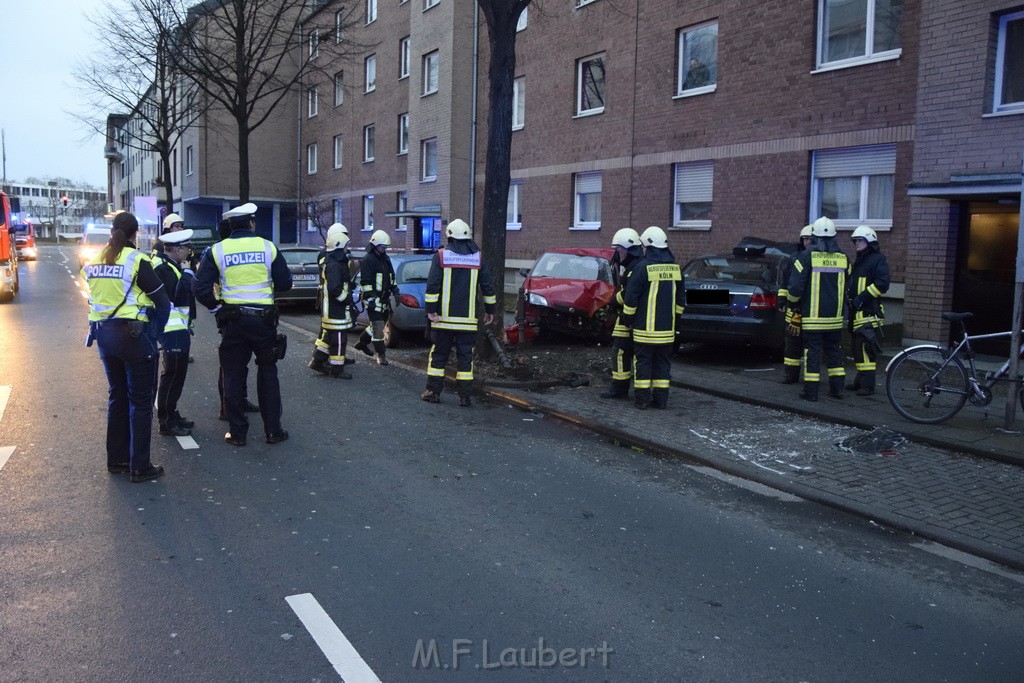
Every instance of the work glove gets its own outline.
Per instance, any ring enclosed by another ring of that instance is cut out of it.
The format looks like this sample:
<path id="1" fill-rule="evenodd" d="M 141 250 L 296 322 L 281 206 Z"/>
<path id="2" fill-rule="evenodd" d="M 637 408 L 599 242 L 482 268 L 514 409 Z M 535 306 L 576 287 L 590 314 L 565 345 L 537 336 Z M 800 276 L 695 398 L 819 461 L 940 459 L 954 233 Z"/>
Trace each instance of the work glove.
<path id="1" fill-rule="evenodd" d="M 786 328 L 786 334 L 790 336 L 800 336 L 802 329 L 802 316 L 798 313 L 793 313 L 788 322 Z"/>
<path id="2" fill-rule="evenodd" d="M 866 302 L 865 295 L 862 293 L 855 296 L 852 300 L 850 305 L 852 309 L 856 311 L 860 311 L 863 309 Z"/>

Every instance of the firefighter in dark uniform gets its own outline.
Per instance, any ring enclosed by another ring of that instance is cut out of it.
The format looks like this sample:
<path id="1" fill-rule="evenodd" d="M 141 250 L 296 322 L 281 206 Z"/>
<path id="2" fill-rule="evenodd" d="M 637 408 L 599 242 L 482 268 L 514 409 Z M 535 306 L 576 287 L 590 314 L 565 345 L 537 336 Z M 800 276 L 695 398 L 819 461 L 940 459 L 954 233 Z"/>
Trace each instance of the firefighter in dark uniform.
<path id="1" fill-rule="evenodd" d="M 632 329 L 635 359 L 634 368 L 634 400 L 637 408 L 646 409 L 650 406 L 663 409 L 667 407 L 671 370 L 671 356 L 675 338 L 676 320 L 683 312 L 685 289 L 681 270 L 668 247 L 667 236 L 661 228 L 653 226 L 646 229 L 640 238 L 645 250 L 643 261 L 636 265 L 626 290 L 621 322 Z"/>
<path id="2" fill-rule="evenodd" d="M 346 227 L 340 223 L 335 223 L 328 229 L 326 239 L 326 252 L 321 259 L 320 283 L 321 295 L 321 333 L 314 343 L 313 355 L 309 363 L 311 369 L 331 377 L 351 379 L 352 375 L 345 371 L 347 339 L 348 332 L 354 325 L 351 279 L 347 247 L 349 240 Z"/>
<path id="3" fill-rule="evenodd" d="M 443 386 L 446 366 L 452 347 L 456 347 L 457 359 L 456 385 L 460 406 L 471 406 L 470 398 L 473 376 L 473 349 L 478 331 L 477 308 L 477 290 L 482 291 L 485 314 L 484 325 L 491 324 L 498 304 L 488 267 L 483 261 L 479 247 L 472 241 L 469 227 L 462 219 L 455 219 L 446 226 L 447 246 L 434 254 L 429 272 L 425 298 L 427 315 L 431 325 L 432 345 L 429 356 L 427 386 L 420 399 L 439 404 Z"/>
<path id="4" fill-rule="evenodd" d="M 248 203 L 224 213 L 232 228 L 231 236 L 214 245 L 207 253 L 198 275 L 195 288 L 196 299 L 214 313 L 222 335 L 219 357 L 223 373 L 225 411 L 230 427 L 224 439 L 232 445 L 245 446 L 249 424 L 244 411 L 245 382 L 250 358 L 255 355 L 257 370 L 257 394 L 267 443 L 272 444 L 288 439 L 288 432 L 281 427 L 282 406 L 276 364 L 281 349 L 277 339 L 277 312 L 274 302 L 274 291 L 286 291 L 292 287 L 291 273 L 283 256 L 273 243 L 254 234 L 256 205 Z M 214 293 L 214 285 L 219 285 L 219 299 Z"/>
<path id="5" fill-rule="evenodd" d="M 788 297 L 788 284 L 793 268 L 793 262 L 798 254 L 808 249 L 813 241 L 812 226 L 807 224 L 800 232 L 800 240 L 797 251 L 784 270 L 782 278 L 782 285 L 778 293 L 779 308 L 784 311 L 784 318 L 786 325 L 784 333 L 784 351 L 783 356 L 784 374 L 781 384 L 795 384 L 799 381 L 803 350 L 803 345 L 799 327 L 791 324 L 795 310 L 789 306 Z"/>
<path id="6" fill-rule="evenodd" d="M 369 242 L 370 246 L 360 264 L 360 286 L 362 298 L 370 323 L 362 332 L 355 348 L 370 356 L 375 356 L 378 365 L 387 366 L 383 333 L 391 312 L 391 296 L 398 297 L 399 293 L 392 263 L 386 252 L 391 245 L 391 237 L 381 229 L 371 234 Z M 370 346 L 371 341 L 373 346 L 372 352 Z"/>
<path id="7" fill-rule="evenodd" d="M 191 337 L 190 328 L 191 313 L 194 307 L 193 289 L 195 277 L 187 261 L 191 248 L 192 230 L 183 229 L 165 232 L 159 239 L 162 246 L 160 261 L 155 270 L 171 300 L 170 314 L 160 339 L 162 351 L 163 370 L 159 378 L 157 393 L 157 413 L 160 435 L 185 436 L 190 435 L 194 422 L 181 416 L 176 407 L 182 393 L 188 369 Z"/>
<path id="8" fill-rule="evenodd" d="M 812 225 L 813 242 L 811 249 L 800 254 L 795 261 L 788 285 L 788 301 L 796 310 L 790 321 L 790 328 L 799 328 L 804 344 L 804 383 L 801 399 L 816 401 L 819 393 L 821 361 L 823 353 L 828 375 L 830 396 L 839 399 L 843 398 L 845 372 L 841 341 L 846 283 L 850 270 L 847 258 L 836 242 L 836 230 L 833 221 L 826 217 L 819 217 Z"/>
<path id="9" fill-rule="evenodd" d="M 881 349 L 880 338 L 884 311 L 880 299 L 888 290 L 890 283 L 890 270 L 885 256 L 881 253 L 876 232 L 868 226 L 858 226 L 851 235 L 856 252 L 848 287 L 847 299 L 850 303 L 850 325 L 854 361 L 857 372 L 853 381 L 847 388 L 854 391 L 860 397 L 874 394 L 876 379 L 876 360 Z"/>
<path id="10" fill-rule="evenodd" d="M 110 239 L 104 249 L 81 269 L 81 274 L 89 290 L 89 347 L 95 340 L 108 382 L 108 399 L 106 440 L 107 470 L 112 473 L 130 473 L 131 482 L 142 482 L 163 476 L 164 468 L 151 463 L 151 438 L 154 383 L 158 357 L 155 340 L 167 321 L 170 303 L 162 283 L 153 271 L 149 258 L 134 246 L 139 224 L 134 215 L 120 211 L 113 219 Z"/>
<path id="11" fill-rule="evenodd" d="M 614 298 L 619 311 L 612 331 L 612 347 L 614 355 L 614 363 L 610 387 L 600 394 L 600 398 L 628 398 L 630 381 L 632 374 L 634 351 L 631 329 L 622 323 L 622 311 L 625 291 L 634 269 L 643 257 L 643 248 L 640 241 L 640 236 L 633 228 L 624 228 L 617 231 L 613 237 L 612 246 L 616 249 L 612 259 L 612 265 L 619 277 Z"/>

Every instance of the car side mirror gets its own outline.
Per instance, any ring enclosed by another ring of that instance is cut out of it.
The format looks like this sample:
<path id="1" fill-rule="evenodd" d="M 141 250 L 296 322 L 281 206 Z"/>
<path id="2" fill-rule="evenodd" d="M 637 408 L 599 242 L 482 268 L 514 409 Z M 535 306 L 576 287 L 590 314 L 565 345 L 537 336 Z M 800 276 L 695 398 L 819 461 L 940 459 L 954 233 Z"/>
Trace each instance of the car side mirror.
<path id="1" fill-rule="evenodd" d="M 528 268 L 522 268 L 518 269 L 518 274 L 523 277 L 528 277 L 529 273 L 530 272 Z"/>

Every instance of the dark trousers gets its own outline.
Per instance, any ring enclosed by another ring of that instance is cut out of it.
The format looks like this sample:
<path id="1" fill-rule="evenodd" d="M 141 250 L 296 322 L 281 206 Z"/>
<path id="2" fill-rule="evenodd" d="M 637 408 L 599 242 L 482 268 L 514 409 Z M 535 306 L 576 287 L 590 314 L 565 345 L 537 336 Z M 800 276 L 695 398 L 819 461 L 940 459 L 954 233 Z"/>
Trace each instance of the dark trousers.
<path id="1" fill-rule="evenodd" d="M 183 390 L 189 365 L 188 360 L 190 349 L 190 333 L 186 330 L 164 335 L 162 357 L 162 371 L 160 375 L 157 391 L 157 416 L 159 425 L 164 428 L 175 426 L 177 419 L 177 405 Z"/>
<path id="2" fill-rule="evenodd" d="M 861 334 L 853 332 L 852 337 L 852 353 L 857 373 L 854 380 L 854 385 L 859 389 L 874 389 L 876 382 L 876 364 L 878 353 L 877 342 L 869 341 Z"/>
<path id="3" fill-rule="evenodd" d="M 628 383 L 632 375 L 634 355 L 634 343 L 632 337 L 612 337 L 612 348 L 614 356 L 613 361 L 612 382 L 625 382 L 628 391 Z"/>
<path id="4" fill-rule="evenodd" d="M 335 330 L 322 327 L 320 335 L 314 343 L 314 349 L 315 357 L 320 357 L 330 365 L 335 366 L 341 366 L 345 365 L 348 330 Z"/>
<path id="5" fill-rule="evenodd" d="M 440 394 L 443 388 L 445 370 L 453 345 L 457 355 L 457 367 L 456 384 L 458 396 L 467 396 L 471 394 L 473 375 L 473 350 L 476 340 L 476 332 L 447 330 L 434 328 L 431 333 L 432 345 L 429 356 L 427 389 Z"/>
<path id="6" fill-rule="evenodd" d="M 634 346 L 635 361 L 634 366 L 634 392 L 637 403 L 644 403 L 653 399 L 653 404 L 663 407 L 667 403 L 668 391 L 670 384 L 672 344 L 649 344 L 636 342 Z"/>
<path id="7" fill-rule="evenodd" d="M 795 336 L 788 334 L 784 334 L 784 345 L 783 356 L 784 371 L 785 375 L 795 381 L 799 378 L 799 373 L 802 360 L 803 350 L 803 344 L 802 335 Z"/>
<path id="8" fill-rule="evenodd" d="M 373 349 L 377 354 L 382 355 L 386 352 L 386 347 L 384 343 L 383 330 L 390 316 L 390 309 L 381 313 L 375 312 L 368 312 L 368 319 L 370 323 L 364 328 L 359 337 L 358 344 L 362 347 L 367 347 L 372 343 Z"/>
<path id="9" fill-rule="evenodd" d="M 265 434 L 277 434 L 281 432 L 281 421 L 282 407 L 274 346 L 277 329 L 258 317 L 244 316 L 223 326 L 219 355 L 224 381 L 224 411 L 230 426 L 230 433 L 237 438 L 246 438 L 249 424 L 244 411 L 245 393 L 249 359 L 255 355 L 257 370 L 257 393 Z"/>
<path id="10" fill-rule="evenodd" d="M 134 338 L 129 335 L 127 321 L 114 320 L 92 324 L 93 332 L 108 380 L 108 401 L 106 447 L 108 466 L 129 464 L 132 471 L 140 471 L 151 467 L 150 451 L 154 386 L 158 354 L 155 343 L 145 334 Z"/>
<path id="11" fill-rule="evenodd" d="M 820 371 L 823 354 L 827 369 L 827 373 L 830 383 L 830 388 L 835 391 L 840 391 L 843 387 L 843 378 L 845 377 L 844 358 L 841 346 L 841 330 L 808 330 L 804 329 L 802 335 L 805 349 L 804 356 L 805 361 L 804 378 L 805 383 L 814 384 L 814 391 L 817 391 L 817 384 L 820 380 Z"/>

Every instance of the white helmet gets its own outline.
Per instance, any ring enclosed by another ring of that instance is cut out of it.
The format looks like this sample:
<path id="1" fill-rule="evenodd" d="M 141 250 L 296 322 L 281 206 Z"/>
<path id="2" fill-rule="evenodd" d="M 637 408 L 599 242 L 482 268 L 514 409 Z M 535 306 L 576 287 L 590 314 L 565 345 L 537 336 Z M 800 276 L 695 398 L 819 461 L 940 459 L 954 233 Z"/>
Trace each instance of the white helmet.
<path id="1" fill-rule="evenodd" d="M 615 233 L 612 240 L 612 246 L 620 246 L 627 249 L 634 246 L 639 246 L 641 243 L 641 238 L 637 231 L 631 228 L 622 228 Z"/>
<path id="2" fill-rule="evenodd" d="M 813 226 L 809 224 L 802 228 L 799 235 L 801 239 L 808 238 L 813 236 Z"/>
<path id="3" fill-rule="evenodd" d="M 836 230 L 834 222 L 830 218 L 822 216 L 815 220 L 812 224 L 812 235 L 815 237 L 836 237 Z"/>
<path id="4" fill-rule="evenodd" d="M 668 248 L 667 234 L 660 227 L 652 226 L 646 229 L 640 236 L 641 243 L 646 247 L 663 248 Z"/>
<path id="5" fill-rule="evenodd" d="M 472 237 L 470 229 L 467 223 L 460 219 L 456 219 L 447 224 L 445 233 L 447 238 L 451 239 L 468 240 Z"/>
<path id="6" fill-rule="evenodd" d="M 180 223 L 184 226 L 184 219 L 179 215 L 175 213 L 171 213 L 165 217 L 163 221 L 162 226 L 165 231 L 169 229 L 176 223 Z"/>
<path id="7" fill-rule="evenodd" d="M 374 246 L 391 246 L 391 238 L 384 230 L 377 230 L 371 234 L 369 243 Z"/>
<path id="8" fill-rule="evenodd" d="M 869 243 L 878 241 L 876 232 L 868 226 L 862 225 L 856 228 L 851 235 L 851 239 L 856 238 L 865 238 Z"/>
<path id="9" fill-rule="evenodd" d="M 337 249 L 346 247 L 350 240 L 346 226 L 340 223 L 335 223 L 328 229 L 326 239 L 326 250 L 331 251 Z"/>

